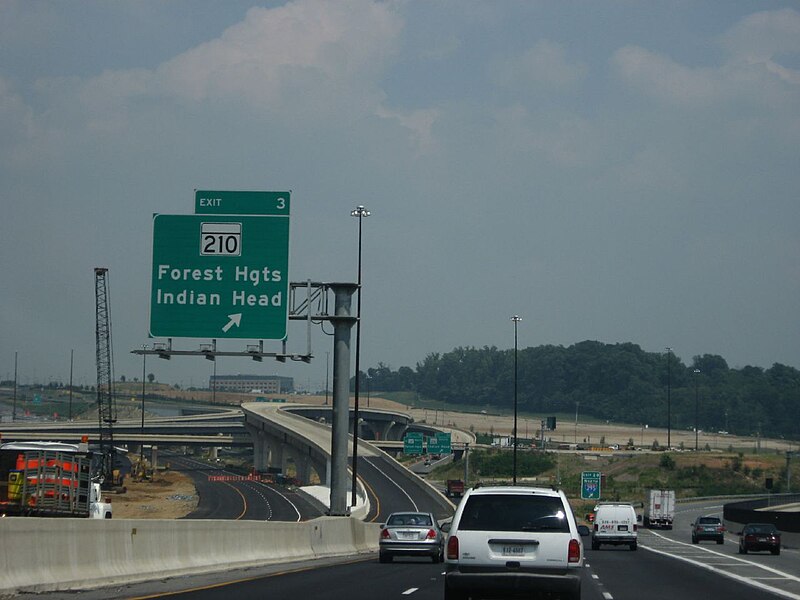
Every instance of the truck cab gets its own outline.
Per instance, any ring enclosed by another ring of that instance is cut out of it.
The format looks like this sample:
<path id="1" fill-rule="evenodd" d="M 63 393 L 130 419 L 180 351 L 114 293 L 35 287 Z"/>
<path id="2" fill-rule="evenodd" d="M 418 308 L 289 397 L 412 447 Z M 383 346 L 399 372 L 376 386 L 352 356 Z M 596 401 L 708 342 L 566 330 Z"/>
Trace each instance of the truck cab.
<path id="1" fill-rule="evenodd" d="M 112 519 L 112 504 L 103 500 L 100 483 L 94 482 L 91 485 L 90 492 L 89 517 L 97 519 Z"/>

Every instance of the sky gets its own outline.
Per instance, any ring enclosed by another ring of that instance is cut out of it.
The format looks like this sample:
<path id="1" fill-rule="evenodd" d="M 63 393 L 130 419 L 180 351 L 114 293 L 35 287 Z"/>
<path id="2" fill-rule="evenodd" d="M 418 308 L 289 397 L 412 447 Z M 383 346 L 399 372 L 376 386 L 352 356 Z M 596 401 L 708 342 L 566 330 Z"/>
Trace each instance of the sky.
<path id="1" fill-rule="evenodd" d="M 130 351 L 164 339 L 148 339 L 154 213 L 188 215 L 194 211 L 194 190 L 291 190 L 289 279 L 352 283 L 357 279 L 358 221 L 349 214 L 359 204 L 372 212 L 362 223 L 362 295 L 361 368 L 414 366 L 428 355 L 462 346 L 514 348 L 513 315 L 519 315 L 518 345 L 633 342 L 650 352 L 672 351 L 688 365 L 696 354 L 719 354 L 733 367 L 800 363 L 800 3 L 768 0 L 684 1 L 579 0 L 564 2 L 301 0 L 277 2 L 187 0 L 118 2 L 0 0 L 0 379 L 13 379 L 16 354 L 19 383 L 69 381 L 71 354 L 76 385 L 96 383 L 94 267 L 108 267 L 115 375 L 140 378 L 143 360 Z M 216 372 L 293 376 L 299 388 L 322 390 L 331 374 L 332 338 L 313 328 L 311 364 L 219 358 Z M 206 386 L 213 364 L 199 357 L 149 358 L 145 369 L 162 382 Z M 290 352 L 306 352 L 306 331 L 293 321 L 286 344 Z M 208 339 L 178 338 L 172 347 L 194 351 Z M 244 350 L 247 340 L 228 340 L 219 349 Z"/>

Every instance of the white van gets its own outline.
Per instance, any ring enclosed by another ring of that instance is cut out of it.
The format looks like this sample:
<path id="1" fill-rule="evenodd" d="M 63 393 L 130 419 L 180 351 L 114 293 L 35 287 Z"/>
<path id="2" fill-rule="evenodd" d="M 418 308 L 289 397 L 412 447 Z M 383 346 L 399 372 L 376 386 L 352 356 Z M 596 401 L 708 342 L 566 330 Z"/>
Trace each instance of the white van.
<path id="1" fill-rule="evenodd" d="M 595 509 L 595 516 L 591 544 L 592 550 L 598 550 L 601 544 L 628 545 L 634 552 L 637 548 L 638 529 L 636 512 L 630 503 L 601 503 Z"/>

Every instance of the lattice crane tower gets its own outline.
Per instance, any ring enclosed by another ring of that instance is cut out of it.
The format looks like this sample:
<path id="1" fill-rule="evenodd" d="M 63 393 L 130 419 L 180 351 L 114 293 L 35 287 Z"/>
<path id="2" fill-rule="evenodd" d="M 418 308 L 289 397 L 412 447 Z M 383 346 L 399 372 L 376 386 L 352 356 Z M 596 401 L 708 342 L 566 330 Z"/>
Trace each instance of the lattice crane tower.
<path id="1" fill-rule="evenodd" d="M 102 462 L 100 469 L 103 487 L 110 487 L 113 482 L 113 474 L 114 462 L 113 425 L 116 420 L 116 412 L 113 385 L 113 358 L 109 296 L 107 280 L 108 268 L 95 268 L 96 326 L 97 401 Z"/>

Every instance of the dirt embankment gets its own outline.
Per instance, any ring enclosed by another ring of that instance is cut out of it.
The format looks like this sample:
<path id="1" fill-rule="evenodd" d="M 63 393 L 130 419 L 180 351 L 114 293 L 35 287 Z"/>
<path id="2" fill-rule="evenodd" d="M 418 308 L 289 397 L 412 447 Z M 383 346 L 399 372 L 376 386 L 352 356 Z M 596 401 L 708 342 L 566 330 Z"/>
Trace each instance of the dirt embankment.
<path id="1" fill-rule="evenodd" d="M 193 511 L 198 503 L 198 496 L 193 482 L 187 475 L 174 471 L 157 472 L 152 479 L 143 481 L 126 480 L 125 485 L 127 492 L 122 494 L 111 494 L 106 497 L 111 499 L 114 518 L 131 519 L 174 519 L 183 517 Z"/>

